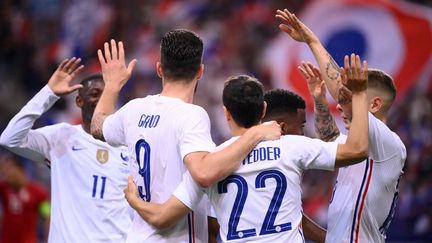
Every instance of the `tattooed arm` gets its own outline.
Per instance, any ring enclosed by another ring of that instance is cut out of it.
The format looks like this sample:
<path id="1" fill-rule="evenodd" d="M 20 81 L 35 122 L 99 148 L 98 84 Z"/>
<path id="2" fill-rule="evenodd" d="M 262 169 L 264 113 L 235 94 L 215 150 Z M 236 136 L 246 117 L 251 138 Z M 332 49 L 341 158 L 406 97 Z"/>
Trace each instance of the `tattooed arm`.
<path id="1" fill-rule="evenodd" d="M 322 80 L 322 76 L 319 69 L 311 64 L 303 62 L 301 66 L 299 66 L 299 70 L 307 81 L 307 85 L 310 93 L 313 98 L 314 102 L 315 131 L 318 137 L 322 140 L 327 142 L 335 140 L 340 134 L 340 132 L 331 113 L 329 109 L 328 102 L 326 96 L 326 85 Z"/>
<path id="2" fill-rule="evenodd" d="M 327 142 L 334 141 L 340 134 L 340 132 L 331 113 L 330 113 L 327 101 L 322 103 L 314 99 L 314 107 L 315 127 L 315 131 L 318 137 L 322 140 Z"/>
<path id="3" fill-rule="evenodd" d="M 341 82 L 341 78 L 339 72 L 340 68 L 336 62 L 327 51 L 322 44 L 317 36 L 303 23 L 293 14 L 286 9 L 283 11 L 277 9 L 276 18 L 282 21 L 282 24 L 278 27 L 289 35 L 295 40 L 300 42 L 304 42 L 308 45 L 312 52 L 319 66 L 320 70 L 323 74 L 323 78 L 330 93 L 333 98 L 337 101 L 339 94 L 339 88 L 342 87 Z"/>

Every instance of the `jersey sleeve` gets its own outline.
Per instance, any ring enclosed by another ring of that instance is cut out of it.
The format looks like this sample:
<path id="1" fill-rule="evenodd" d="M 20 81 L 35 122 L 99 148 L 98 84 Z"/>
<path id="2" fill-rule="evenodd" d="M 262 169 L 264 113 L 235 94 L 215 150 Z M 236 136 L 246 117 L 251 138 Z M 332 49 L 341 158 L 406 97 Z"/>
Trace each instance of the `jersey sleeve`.
<path id="1" fill-rule="evenodd" d="M 183 125 L 182 134 L 180 140 L 180 152 L 183 160 L 187 154 L 194 152 L 199 152 L 203 151 L 210 152 L 215 149 L 215 145 L 211 139 L 210 128 L 210 121 L 208 115 L 204 109 L 200 108 L 196 108 L 187 114 L 187 120 L 183 121 L 182 124 Z"/>
<path id="2" fill-rule="evenodd" d="M 183 180 L 182 181 L 176 189 L 173 194 L 173 195 L 189 208 L 192 210 L 197 207 L 198 204 L 201 200 L 204 194 L 205 194 L 204 189 L 199 186 L 193 179 L 189 173 L 190 172 L 185 172 L 183 176 Z"/>
<path id="3" fill-rule="evenodd" d="M 304 169 L 315 169 L 330 170 L 330 171 L 334 170 L 335 163 L 338 143 L 334 142 L 324 142 L 318 139 L 313 139 L 301 136 L 295 136 L 300 139 L 294 143 L 287 144 L 287 146 L 291 146 L 295 143 L 297 148 L 295 149 L 296 153 L 295 158 L 301 158 L 298 161 L 300 167 Z"/>
<path id="4" fill-rule="evenodd" d="M 46 85 L 14 116 L 0 136 L 0 144 L 6 147 L 13 152 L 35 161 L 39 161 L 43 162 L 45 158 L 49 158 L 50 142 L 52 142 L 50 135 L 52 134 L 53 126 L 49 126 L 41 129 L 31 130 L 32 127 L 37 119 L 45 112 L 60 98 Z"/>
<path id="5" fill-rule="evenodd" d="M 386 161 L 391 158 L 397 155 L 401 155 L 402 158 L 406 158 L 406 151 L 405 147 L 398 136 L 392 131 L 382 122 L 369 112 L 369 154 L 370 158 L 374 160 L 374 162 L 379 162 Z"/>
<path id="6" fill-rule="evenodd" d="M 119 110 L 112 114 L 107 117 L 106 118 L 103 124 L 103 135 L 106 142 L 112 146 L 125 146 L 126 144 L 124 124 L 126 124 L 124 122 L 127 116 L 127 112 L 130 107 L 131 103 L 127 103 L 121 108 Z"/>

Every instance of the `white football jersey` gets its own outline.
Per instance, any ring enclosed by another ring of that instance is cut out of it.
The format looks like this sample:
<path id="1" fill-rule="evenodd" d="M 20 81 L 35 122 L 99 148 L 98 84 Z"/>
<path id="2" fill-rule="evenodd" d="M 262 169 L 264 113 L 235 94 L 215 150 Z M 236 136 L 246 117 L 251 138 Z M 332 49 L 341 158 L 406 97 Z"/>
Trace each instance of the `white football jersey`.
<path id="1" fill-rule="evenodd" d="M 103 126 L 103 134 L 106 141 L 112 145 L 127 145 L 133 167 L 134 182 L 137 184 L 140 197 L 144 200 L 159 203 L 166 201 L 171 195 L 182 180 L 182 176 L 186 169 L 182 159 L 189 153 L 201 151 L 213 151 L 215 146 L 211 139 L 210 130 L 210 122 L 207 114 L 203 108 L 183 101 L 179 99 L 158 95 L 154 95 L 132 100 L 115 113 L 107 117 Z M 162 231 L 158 230 L 146 222 L 135 211 L 133 221 L 133 225 L 126 242 L 207 242 L 207 210 L 195 210 L 193 214 L 186 217 L 173 227 Z M 203 209 L 209 206 L 203 205 Z M 201 223 L 196 228 L 197 223 Z"/>
<path id="2" fill-rule="evenodd" d="M 406 157 L 406 151 L 405 147 L 398 136 L 393 132 L 383 123 L 371 114 L 369 114 L 369 158 L 361 163 L 341 168 L 339 170 L 328 212 L 328 225 L 327 229 L 326 242 L 372 242 L 376 243 L 385 241 L 385 234 L 393 216 L 398 196 L 398 185 Z M 336 141 L 343 143 L 346 139 L 346 135 L 341 135 Z"/>
<path id="3" fill-rule="evenodd" d="M 211 203 L 214 208 L 220 227 L 219 237 L 225 242 L 304 242 L 303 233 L 301 227 L 302 214 L 301 191 L 300 187 L 302 175 L 305 169 L 316 169 L 333 170 L 336 157 L 337 143 L 326 143 L 316 139 L 311 139 L 303 136 L 283 135 L 280 140 L 260 142 L 242 162 L 239 168 L 231 175 L 207 189 L 202 188 L 186 173 L 182 182 L 175 192 L 174 195 L 188 207 L 193 208 L 204 192 L 207 192 Z M 238 137 L 227 141 L 218 148 L 222 148 L 234 142 Z"/>
<path id="4" fill-rule="evenodd" d="M 127 177 L 129 173 L 128 155 L 126 147 L 114 148 L 105 143 L 95 139 L 83 130 L 81 125 L 72 125 L 63 123 L 32 130 L 31 129 L 36 119 L 53 105 L 58 98 L 46 85 L 35 97 L 30 100 L 10 122 L 1 136 L 1 143 L 16 153 L 37 161 L 47 160 L 51 169 L 51 208 L 49 242 L 125 242 L 127 233 L 131 225 L 131 209 L 124 197 L 123 191 L 127 184 Z"/>

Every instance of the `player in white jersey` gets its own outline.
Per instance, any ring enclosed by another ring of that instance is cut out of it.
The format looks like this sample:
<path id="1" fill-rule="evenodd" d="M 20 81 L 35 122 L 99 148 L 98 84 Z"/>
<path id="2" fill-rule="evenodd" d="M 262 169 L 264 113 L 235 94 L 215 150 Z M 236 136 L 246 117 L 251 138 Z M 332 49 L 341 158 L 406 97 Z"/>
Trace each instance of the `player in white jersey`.
<path id="1" fill-rule="evenodd" d="M 186 30 L 174 30 L 166 33 L 161 42 L 161 62 L 157 62 L 157 73 L 162 79 L 163 88 L 160 94 L 132 100 L 113 114 L 119 91 L 129 78 L 136 62 L 132 59 L 127 68 L 125 64 L 123 44 L 111 40 L 111 46 L 105 42 L 104 54 L 99 49 L 98 54 L 102 69 L 106 86 L 93 116 L 91 130 L 96 138 L 103 139 L 112 145 L 127 145 L 134 167 L 134 180 L 138 185 L 139 195 L 142 200 L 154 202 L 163 202 L 167 200 L 181 181 L 186 168 L 201 185 L 207 186 L 228 175 L 239 166 L 241 159 L 263 138 L 279 138 L 281 128 L 275 123 L 254 127 L 237 142 L 223 151 L 212 153 L 214 146 L 210 134 L 210 122 L 207 114 L 203 108 L 192 104 L 197 82 L 202 76 L 204 67 L 202 62 L 203 42 L 194 32 Z M 150 225 L 135 212 L 132 229 L 128 236 L 128 242 L 207 242 L 207 211 L 196 209 L 194 213 L 184 218 L 176 225 L 166 230 L 159 230 Z M 194 221 L 200 220 L 199 226 L 195 230 Z"/>
<path id="2" fill-rule="evenodd" d="M 273 90 L 266 91 L 264 95 L 264 100 L 266 101 L 267 105 L 266 113 L 262 121 L 267 121 L 274 120 L 280 124 L 282 132 L 282 135 L 304 135 L 304 126 L 306 122 L 306 104 L 303 98 L 297 94 L 288 90 L 280 89 L 271 89 Z M 306 240 L 311 240 L 315 242 L 325 242 L 325 230 L 311 219 L 307 215 L 303 214 L 302 227 L 304 234 Z"/>
<path id="3" fill-rule="evenodd" d="M 335 167 L 345 166 L 365 157 L 368 149 L 367 135 L 362 131 L 367 130 L 367 116 L 366 95 L 364 91 L 357 90 L 353 92 L 354 106 L 354 115 L 353 126 L 359 130 L 351 132 L 346 144 L 328 143 L 302 136 L 290 135 L 282 136 L 280 140 L 260 142 L 243 160 L 240 167 L 232 174 L 208 188 L 202 188 L 186 173 L 184 179 L 171 198 L 162 205 L 143 202 L 137 196 L 136 187 L 130 179 L 128 187 L 125 191 L 127 199 L 133 208 L 139 212 L 143 218 L 156 225 L 172 223 L 193 208 L 205 191 L 208 195 L 220 225 L 220 236 L 223 242 L 304 242 L 301 226 L 302 214 L 300 181 L 304 170 L 313 168 L 331 170 Z M 265 112 L 265 104 L 263 97 L 262 85 L 255 79 L 245 75 L 229 78 L 225 85 L 223 96 L 225 115 L 234 137 L 216 149 L 222 149 L 236 141 L 250 127 L 259 123 Z M 365 90 L 367 82 L 363 82 Z M 367 80 L 363 79 L 359 83 Z"/>
<path id="4" fill-rule="evenodd" d="M 47 85 L 33 97 L 9 123 L 0 138 L 0 143 L 15 153 L 36 161 L 47 162 L 51 169 L 51 218 L 49 234 L 49 242 L 55 243 L 60 242 L 124 242 L 131 225 L 131 209 L 124 197 L 123 189 L 127 184 L 127 177 L 129 173 L 127 148 L 114 148 L 105 143 L 95 139 L 89 134 L 92 114 L 104 87 L 104 83 L 101 75 L 90 76 L 77 85 L 70 85 L 73 79 L 84 66 L 79 66 L 80 60 L 74 58 L 62 62 L 49 80 Z M 60 95 L 70 93 L 79 89 L 76 101 L 77 106 L 81 108 L 83 124 L 79 125 L 74 125 L 63 123 L 47 126 L 37 129 L 31 129 L 37 119 L 45 112 L 58 100 Z"/>
<path id="5" fill-rule="evenodd" d="M 361 163 L 339 169 L 337 178 L 328 214 L 328 225 L 326 242 L 384 242 L 386 232 L 393 216 L 398 194 L 398 187 L 406 157 L 406 149 L 399 137 L 386 126 L 388 112 L 396 95 L 396 90 L 392 78 L 381 70 L 369 69 L 368 74 L 369 130 L 369 158 Z M 337 108 L 341 113 L 345 127 L 350 131 L 352 117 L 350 92 L 340 85 L 339 67 L 317 38 L 314 33 L 287 10 L 278 12 L 279 18 L 285 23 L 280 27 L 296 40 L 306 42 L 311 49 L 324 75 L 325 84 L 333 97 L 338 101 Z M 316 120 L 316 126 L 319 136 L 328 141 L 335 139 L 339 142 L 345 142 L 346 135 L 341 135 L 329 111 L 325 95 L 320 84 L 322 79 L 318 77 L 318 81 L 307 82 L 316 104 L 315 114 L 321 118 Z M 317 68 L 309 78 L 316 79 L 320 74 Z M 356 58 L 351 54 L 351 60 Z M 308 69 L 314 69 L 310 64 Z M 347 55 L 344 62 L 348 61 Z"/>

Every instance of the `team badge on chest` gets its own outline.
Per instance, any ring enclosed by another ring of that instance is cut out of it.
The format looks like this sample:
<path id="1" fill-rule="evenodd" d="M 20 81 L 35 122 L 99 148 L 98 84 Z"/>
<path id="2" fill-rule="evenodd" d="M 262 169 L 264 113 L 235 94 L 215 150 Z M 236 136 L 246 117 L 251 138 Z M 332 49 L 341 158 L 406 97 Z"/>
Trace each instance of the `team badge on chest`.
<path id="1" fill-rule="evenodd" d="M 106 163 L 107 162 L 109 158 L 109 154 L 108 150 L 104 149 L 98 149 L 96 155 L 96 159 L 102 164 Z"/>

